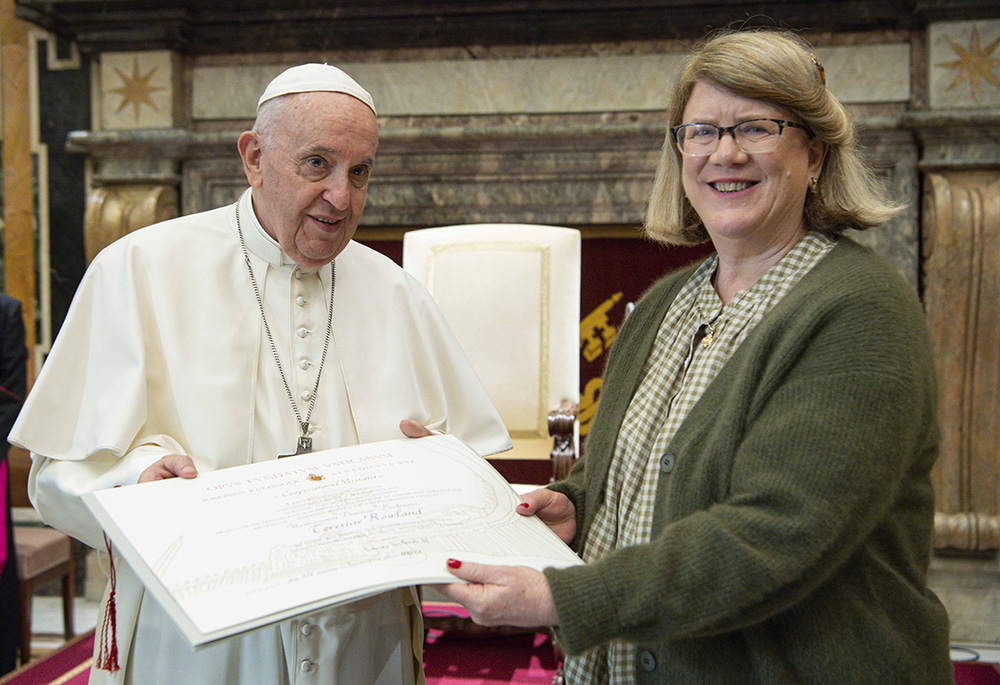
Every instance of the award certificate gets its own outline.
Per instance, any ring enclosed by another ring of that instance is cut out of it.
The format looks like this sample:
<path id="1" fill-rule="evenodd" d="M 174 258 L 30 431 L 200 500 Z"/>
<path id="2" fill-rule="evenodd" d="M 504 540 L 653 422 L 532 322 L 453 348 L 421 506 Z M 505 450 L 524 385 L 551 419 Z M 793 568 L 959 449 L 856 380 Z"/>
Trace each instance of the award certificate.
<path id="1" fill-rule="evenodd" d="M 195 647 L 294 616 L 408 585 L 457 582 L 445 569 L 448 558 L 495 564 L 530 566 L 539 570 L 583 563 L 540 520 L 515 513 L 520 498 L 488 462 L 453 435 L 443 435 L 414 439 L 402 439 L 311 453 L 200 474 L 194 479 L 177 478 L 109 489 L 85 495 L 83 499 L 105 529 L 114 546 Z"/>

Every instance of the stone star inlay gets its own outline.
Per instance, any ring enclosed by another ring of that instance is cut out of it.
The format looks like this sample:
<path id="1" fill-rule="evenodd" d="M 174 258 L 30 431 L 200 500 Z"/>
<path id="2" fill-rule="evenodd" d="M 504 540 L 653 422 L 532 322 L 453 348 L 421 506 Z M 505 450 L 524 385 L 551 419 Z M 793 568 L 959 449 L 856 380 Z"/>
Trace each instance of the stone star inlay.
<path id="1" fill-rule="evenodd" d="M 120 112 L 129 105 L 133 105 L 135 121 L 139 120 L 141 105 L 147 105 L 155 111 L 159 110 L 151 98 L 151 94 L 161 90 L 165 90 L 165 87 L 153 85 L 150 82 L 158 67 L 154 67 L 144 74 L 140 74 L 138 60 L 133 60 L 133 68 L 131 76 L 125 74 L 115 66 L 115 70 L 122 82 L 122 86 L 110 90 L 107 92 L 121 94 L 123 98 L 115 113 Z"/>
<path id="2" fill-rule="evenodd" d="M 1000 59 L 992 57 L 1000 42 L 1000 37 L 984 48 L 981 47 L 979 34 L 976 27 L 973 27 L 970 42 L 967 49 L 950 39 L 948 41 L 955 53 L 959 56 L 958 60 L 939 63 L 937 66 L 958 70 L 956 76 L 946 90 L 951 90 L 968 78 L 973 98 L 978 100 L 978 89 L 980 78 L 1000 89 L 1000 81 L 993 72 L 994 68 L 1000 67 Z"/>

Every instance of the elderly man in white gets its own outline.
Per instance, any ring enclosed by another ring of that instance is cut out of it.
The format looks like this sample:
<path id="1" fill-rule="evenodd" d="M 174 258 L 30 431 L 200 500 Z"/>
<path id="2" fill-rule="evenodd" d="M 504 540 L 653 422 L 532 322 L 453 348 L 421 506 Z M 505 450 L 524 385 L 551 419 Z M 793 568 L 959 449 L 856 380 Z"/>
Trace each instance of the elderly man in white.
<path id="1" fill-rule="evenodd" d="M 260 99 L 254 128 L 240 135 L 238 146 L 250 187 L 235 204 L 141 229 L 107 247 L 88 268 L 57 340 L 10 438 L 33 453 L 28 494 L 46 522 L 96 548 L 105 548 L 103 532 L 81 501 L 81 495 L 101 488 L 210 471 L 301 452 L 425 434 L 426 429 L 454 433 L 484 455 L 510 448 L 507 431 L 478 379 L 427 292 L 388 259 L 352 241 L 363 209 L 378 142 L 377 115 L 370 95 L 345 73 L 327 64 L 293 66 L 271 82 Z M 91 683 L 242 683 L 409 684 L 421 681 L 421 621 L 412 587 L 283 622 L 194 651 L 127 566 L 113 557 L 115 583 L 106 596 Z"/>

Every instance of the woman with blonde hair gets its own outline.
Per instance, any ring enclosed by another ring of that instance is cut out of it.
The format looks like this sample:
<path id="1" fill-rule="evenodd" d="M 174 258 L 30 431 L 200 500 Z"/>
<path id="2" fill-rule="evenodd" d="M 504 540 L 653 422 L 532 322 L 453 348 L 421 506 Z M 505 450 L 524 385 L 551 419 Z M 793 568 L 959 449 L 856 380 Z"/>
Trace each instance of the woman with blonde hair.
<path id="1" fill-rule="evenodd" d="M 567 683 L 951 683 L 947 614 L 926 583 L 934 514 L 930 472 L 938 451 L 934 366 L 922 308 L 911 287 L 875 255 L 843 235 L 846 228 L 866 229 L 888 220 L 897 209 L 880 194 L 856 147 L 854 128 L 846 112 L 826 87 L 823 68 L 803 41 L 786 31 L 717 32 L 695 48 L 677 80 L 668 114 L 669 130 L 648 208 L 647 233 L 672 244 L 713 243 L 715 255 L 662 279 L 643 297 L 618 334 L 605 371 L 600 405 L 589 432 L 585 457 L 564 481 L 526 495 L 518 512 L 537 515 L 581 555 L 586 565 L 545 571 L 450 561 L 453 574 L 469 583 L 443 587 L 482 624 L 553 625 L 566 652 Z"/>

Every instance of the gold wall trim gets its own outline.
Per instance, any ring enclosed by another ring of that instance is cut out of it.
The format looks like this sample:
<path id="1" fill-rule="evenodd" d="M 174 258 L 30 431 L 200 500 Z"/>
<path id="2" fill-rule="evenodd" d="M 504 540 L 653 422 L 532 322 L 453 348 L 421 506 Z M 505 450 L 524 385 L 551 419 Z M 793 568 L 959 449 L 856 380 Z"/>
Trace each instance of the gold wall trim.
<path id="1" fill-rule="evenodd" d="M 946 551 L 953 550 L 965 553 L 992 553 L 1000 549 L 1000 516 L 990 516 L 970 512 L 954 514 L 936 514 L 934 524 L 934 546 L 937 551 Z"/>
<path id="2" fill-rule="evenodd" d="M 88 198 L 84 228 L 85 250 L 88 263 L 95 257 L 97 253 L 112 242 L 137 229 L 178 216 L 178 190 L 170 185 L 130 184 L 97 187 L 91 191 Z"/>

